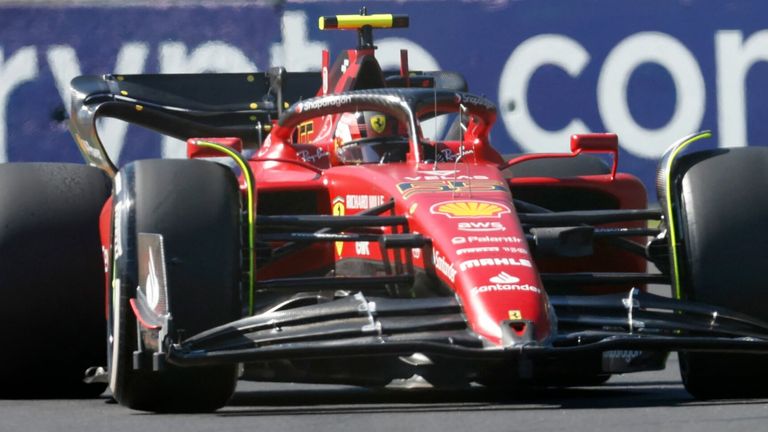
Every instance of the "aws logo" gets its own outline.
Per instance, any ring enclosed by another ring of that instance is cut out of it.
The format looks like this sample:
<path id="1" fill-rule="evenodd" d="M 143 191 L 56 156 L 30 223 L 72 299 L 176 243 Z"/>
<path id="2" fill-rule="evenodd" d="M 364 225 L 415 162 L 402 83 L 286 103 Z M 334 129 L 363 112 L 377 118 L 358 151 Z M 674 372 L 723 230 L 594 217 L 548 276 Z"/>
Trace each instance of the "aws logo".
<path id="1" fill-rule="evenodd" d="M 452 218 L 500 218 L 502 214 L 507 214 L 511 212 L 510 208 L 503 204 L 486 201 L 468 200 L 456 200 L 454 201 L 447 201 L 434 204 L 430 209 L 431 214 L 440 214 Z"/>

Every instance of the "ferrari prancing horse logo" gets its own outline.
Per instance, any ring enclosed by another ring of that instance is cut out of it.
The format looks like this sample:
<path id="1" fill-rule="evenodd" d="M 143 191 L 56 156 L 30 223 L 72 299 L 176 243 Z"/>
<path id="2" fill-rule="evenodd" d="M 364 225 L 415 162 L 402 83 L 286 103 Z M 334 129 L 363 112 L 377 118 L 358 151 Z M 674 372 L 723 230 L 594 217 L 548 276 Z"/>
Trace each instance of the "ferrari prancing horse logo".
<path id="1" fill-rule="evenodd" d="M 386 127 L 386 117 L 383 115 L 375 115 L 371 117 L 370 124 L 372 129 L 377 133 L 382 133 Z"/>

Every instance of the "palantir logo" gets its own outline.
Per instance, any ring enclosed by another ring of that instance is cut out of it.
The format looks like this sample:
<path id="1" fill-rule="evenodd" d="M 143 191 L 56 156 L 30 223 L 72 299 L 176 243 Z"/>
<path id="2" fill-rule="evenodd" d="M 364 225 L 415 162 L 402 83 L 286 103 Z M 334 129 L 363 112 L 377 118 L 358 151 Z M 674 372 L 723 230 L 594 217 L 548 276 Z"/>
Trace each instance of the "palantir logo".
<path id="1" fill-rule="evenodd" d="M 507 273 L 503 271 L 496 276 L 492 277 L 489 279 L 491 283 L 502 284 L 509 284 L 516 283 L 520 281 L 520 279 Z"/>

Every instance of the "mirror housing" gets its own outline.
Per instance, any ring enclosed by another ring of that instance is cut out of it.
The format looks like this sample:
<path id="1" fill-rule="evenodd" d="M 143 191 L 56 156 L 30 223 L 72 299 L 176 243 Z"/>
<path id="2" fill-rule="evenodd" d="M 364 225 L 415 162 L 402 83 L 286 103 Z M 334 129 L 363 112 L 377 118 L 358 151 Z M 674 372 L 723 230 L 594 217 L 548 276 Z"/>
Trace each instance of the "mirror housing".
<path id="1" fill-rule="evenodd" d="M 611 174 L 611 179 L 615 178 L 618 164 L 618 136 L 613 133 L 588 133 L 586 134 L 575 134 L 571 136 L 571 151 L 574 156 L 584 153 L 607 153 L 613 155 L 613 160 Z"/>

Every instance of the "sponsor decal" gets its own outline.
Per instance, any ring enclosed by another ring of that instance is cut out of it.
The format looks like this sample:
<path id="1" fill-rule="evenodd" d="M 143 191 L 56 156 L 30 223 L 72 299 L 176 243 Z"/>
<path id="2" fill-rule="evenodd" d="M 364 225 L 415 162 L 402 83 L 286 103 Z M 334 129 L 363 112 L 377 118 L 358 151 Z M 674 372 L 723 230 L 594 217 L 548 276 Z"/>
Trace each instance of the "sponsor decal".
<path id="1" fill-rule="evenodd" d="M 529 255 L 529 251 L 524 248 L 516 247 L 507 247 L 505 246 L 501 248 L 502 251 L 508 253 L 519 254 L 528 256 Z"/>
<path id="2" fill-rule="evenodd" d="M 434 250 L 434 264 L 438 271 L 442 273 L 452 282 L 454 282 L 457 271 L 452 264 L 448 263 L 445 257 L 441 256 L 437 250 Z"/>
<path id="3" fill-rule="evenodd" d="M 414 259 L 420 259 L 421 255 L 421 249 L 417 248 L 413 248 L 412 251 L 412 255 Z"/>
<path id="4" fill-rule="evenodd" d="M 453 174 L 447 175 L 435 174 L 446 171 L 435 171 L 430 174 L 426 174 L 417 176 L 404 176 L 404 179 L 411 181 L 423 181 L 446 180 L 489 180 L 488 176 L 478 175 L 461 175 Z"/>
<path id="5" fill-rule="evenodd" d="M 439 160 L 448 161 L 454 161 L 456 160 L 458 155 L 455 153 L 450 149 L 443 149 L 439 151 L 440 155 L 437 160 Z"/>
<path id="6" fill-rule="evenodd" d="M 606 351 L 602 354 L 604 359 L 618 360 L 622 360 L 628 363 L 639 357 L 643 354 L 643 351 L 635 350 L 613 350 L 611 351 Z"/>
<path id="7" fill-rule="evenodd" d="M 470 292 L 473 294 L 480 294 L 490 292 L 512 291 L 531 292 L 538 294 L 541 294 L 541 290 L 537 287 L 532 285 L 526 284 L 494 284 L 488 285 L 479 286 L 471 288 Z"/>
<path id="8" fill-rule="evenodd" d="M 386 123 L 387 123 L 385 115 L 373 115 L 370 121 L 370 125 L 373 130 L 378 133 L 382 133 L 386 127 Z"/>
<path id="9" fill-rule="evenodd" d="M 334 216 L 344 216 L 346 212 L 344 198 L 339 196 L 334 199 L 332 206 L 332 211 Z M 338 241 L 335 244 L 335 248 L 337 255 L 341 256 L 343 251 L 344 242 Z"/>
<path id="10" fill-rule="evenodd" d="M 508 283 L 516 283 L 520 281 L 520 279 L 505 272 L 501 271 L 499 274 L 489 279 L 491 283 L 503 284 Z"/>
<path id="11" fill-rule="evenodd" d="M 369 256 L 370 254 L 369 242 L 365 241 L 361 241 L 359 242 L 355 242 L 355 250 L 358 255 L 365 256 Z"/>
<path id="12" fill-rule="evenodd" d="M 470 243 L 521 243 L 522 239 L 518 237 L 512 236 L 468 236 L 464 237 L 460 236 L 458 237 L 453 237 L 451 241 L 454 245 Z"/>
<path id="13" fill-rule="evenodd" d="M 504 204 L 485 201 L 463 200 L 458 200 L 454 201 L 445 201 L 434 204 L 430 209 L 431 214 L 438 214 L 446 216 L 450 218 L 500 218 L 502 214 L 506 214 L 511 213 L 510 208 Z"/>
<path id="14" fill-rule="evenodd" d="M 317 110 L 329 107 L 339 107 L 345 104 L 351 103 L 352 99 L 351 96 L 345 95 L 340 95 L 336 96 L 328 96 L 313 100 L 307 101 L 297 104 L 296 111 L 298 113 L 305 111 Z"/>
<path id="15" fill-rule="evenodd" d="M 509 310 L 508 312 L 510 321 L 511 320 L 519 320 L 523 319 L 522 316 L 521 312 L 518 310 Z"/>
<path id="16" fill-rule="evenodd" d="M 431 193 L 444 193 L 448 192 L 452 193 L 471 192 L 476 193 L 483 192 L 506 191 L 506 187 L 504 183 L 494 180 L 474 180 L 470 181 L 458 180 L 433 180 L 429 181 L 422 181 L 406 182 L 397 184 L 397 189 L 403 196 L 406 199 L 418 194 Z"/>
<path id="17" fill-rule="evenodd" d="M 103 258 L 104 266 L 104 272 L 109 275 L 109 261 L 110 263 L 109 256 L 109 248 L 106 247 L 102 245 L 101 248 Z"/>
<path id="18" fill-rule="evenodd" d="M 457 103 L 479 106 L 486 108 L 486 109 L 495 111 L 496 109 L 495 105 L 485 98 L 469 94 L 461 94 L 457 93 L 455 98 Z"/>
<path id="19" fill-rule="evenodd" d="M 346 196 L 346 208 L 351 209 L 361 209 L 363 210 L 375 207 L 384 204 L 384 195 L 356 195 L 350 194 Z"/>
<path id="20" fill-rule="evenodd" d="M 297 143 L 304 144 L 309 143 L 313 134 L 313 121 L 302 122 L 296 129 L 297 131 Z M 298 154 L 301 155 L 301 152 Z"/>
<path id="21" fill-rule="evenodd" d="M 456 250 L 457 255 L 471 254 L 476 253 L 491 253 L 500 251 L 500 247 L 478 247 L 474 248 L 465 248 Z"/>
<path id="22" fill-rule="evenodd" d="M 325 151 L 324 152 L 321 148 L 317 148 L 314 152 L 307 150 L 302 150 L 296 153 L 302 160 L 308 163 L 312 164 L 316 163 L 322 159 L 328 157 L 329 153 Z"/>
<path id="23" fill-rule="evenodd" d="M 453 176 L 457 174 L 459 172 L 456 170 L 418 170 L 417 172 L 422 175 L 426 175 L 443 177 Z"/>
<path id="24" fill-rule="evenodd" d="M 507 229 L 501 222 L 458 222 L 458 230 L 462 231 L 475 232 L 504 231 Z"/>
<path id="25" fill-rule="evenodd" d="M 530 261 L 526 259 L 504 258 L 482 258 L 480 259 L 473 259 L 462 262 L 459 266 L 460 271 L 465 271 L 472 268 L 491 266 L 501 266 L 503 265 L 514 266 L 533 267 Z"/>

